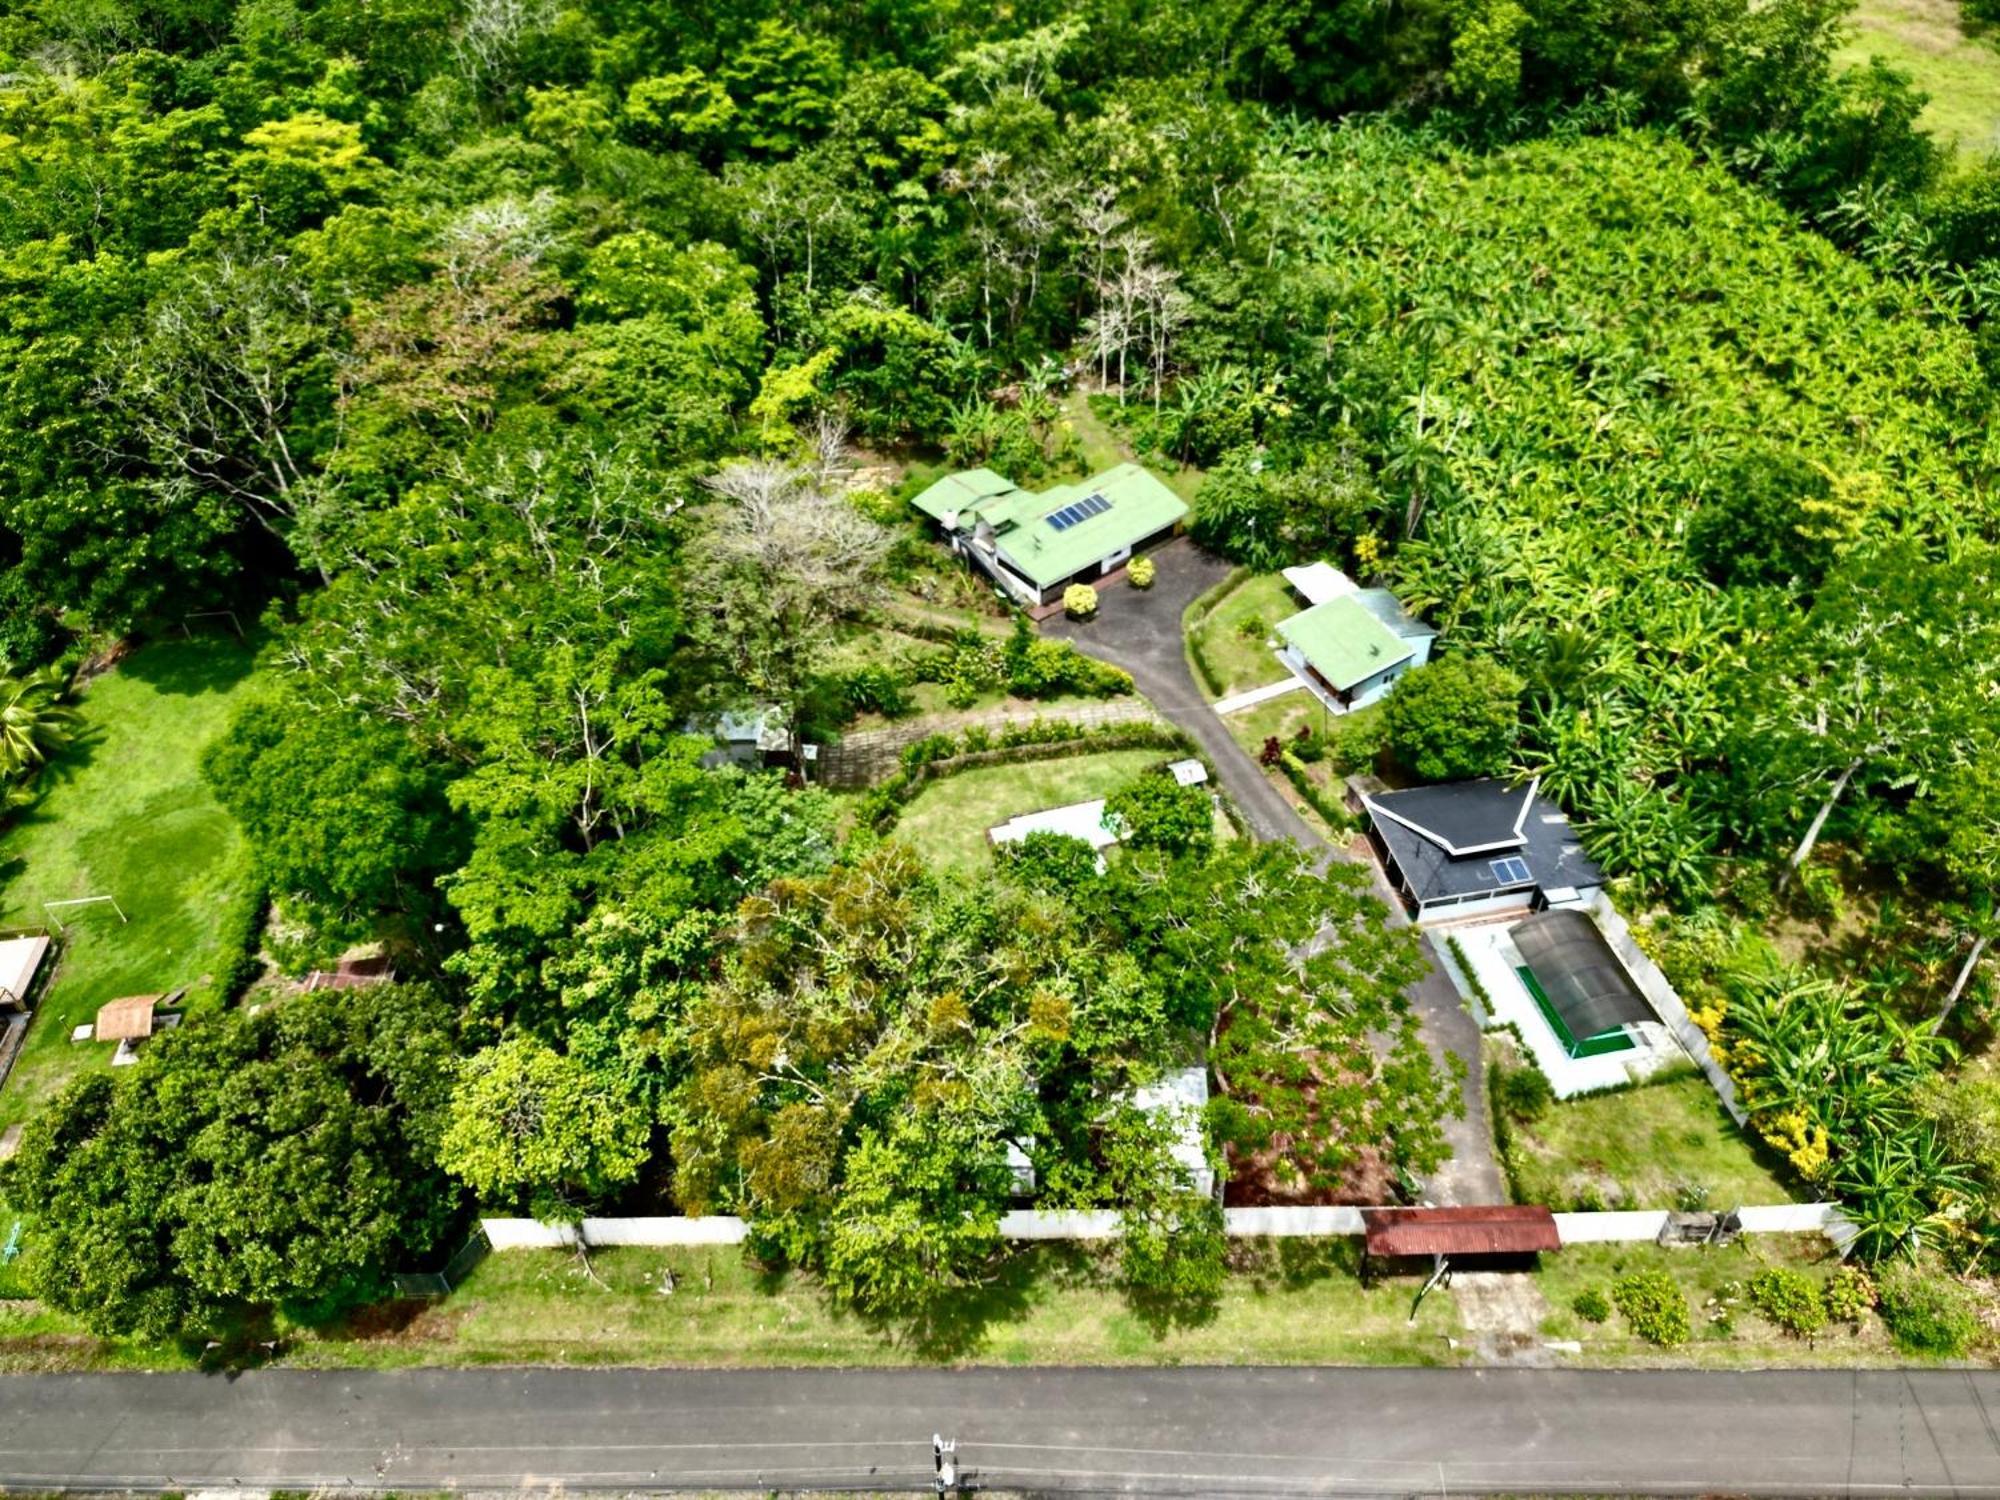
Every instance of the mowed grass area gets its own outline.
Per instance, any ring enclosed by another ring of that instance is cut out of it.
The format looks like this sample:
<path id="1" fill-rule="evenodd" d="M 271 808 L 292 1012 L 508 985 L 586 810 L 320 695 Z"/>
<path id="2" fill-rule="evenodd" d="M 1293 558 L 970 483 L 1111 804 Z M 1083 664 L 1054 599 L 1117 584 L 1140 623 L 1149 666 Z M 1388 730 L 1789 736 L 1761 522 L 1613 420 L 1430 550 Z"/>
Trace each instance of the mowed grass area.
<path id="1" fill-rule="evenodd" d="M 1190 632 L 1190 646 L 1212 675 L 1218 697 L 1225 697 L 1283 680 L 1288 674 L 1269 646 L 1277 623 L 1304 608 L 1280 576 L 1272 574 L 1252 577 L 1229 592 Z"/>
<path id="2" fill-rule="evenodd" d="M 992 858 L 986 830 L 1017 815 L 1108 796 L 1144 772 L 1174 758 L 1158 749 L 1133 749 L 980 767 L 943 777 L 930 784 L 907 805 L 897 823 L 894 837 L 919 850 L 929 865 L 942 870 L 970 871 L 983 868 Z"/>
<path id="3" fill-rule="evenodd" d="M 1397 1278 L 1364 1288 L 1356 1275 L 1356 1241 L 1242 1241 L 1232 1248 L 1234 1271 L 1213 1307 L 1153 1312 L 1133 1306 L 1114 1284 L 1114 1253 L 1067 1246 L 1041 1247 L 1010 1257 L 997 1285 L 950 1298 L 923 1324 L 871 1321 L 836 1306 L 810 1276 L 761 1271 L 736 1248 L 673 1250 L 623 1249 L 593 1251 L 589 1270 L 568 1252 L 512 1252 L 490 1256 L 451 1299 L 425 1307 L 405 1324 L 378 1318 L 354 1329 L 303 1338 L 286 1350 L 286 1363 L 327 1366 L 526 1363 L 722 1366 L 903 1365 L 924 1363 L 1041 1364 L 1299 1363 L 1426 1364 L 1456 1361 L 1446 1341 L 1460 1328 L 1450 1297 L 1427 1298 L 1413 1327 L 1406 1318 L 1418 1281 Z"/>
<path id="4" fill-rule="evenodd" d="M 1536 1122 L 1511 1125 L 1513 1140 L 1508 1154 L 1515 1199 L 1562 1209 L 1581 1206 L 1646 1209 L 1674 1208 L 1684 1188 L 1706 1189 L 1709 1206 L 1720 1210 L 1793 1201 L 1798 1196 L 1770 1161 L 1726 1113 L 1707 1079 L 1697 1074 L 1600 1096 L 1555 1103 Z"/>
<path id="5" fill-rule="evenodd" d="M 1870 1312 L 1858 1327 L 1831 1322 L 1810 1341 L 1786 1334 L 1755 1311 L 1746 1292 L 1749 1280 L 1767 1266 L 1791 1266 L 1823 1286 L 1841 1263 L 1834 1248 L 1819 1235 L 1768 1235 L 1742 1238 L 1728 1247 L 1666 1249 L 1652 1245 L 1580 1245 L 1544 1256 L 1536 1277 L 1550 1310 L 1540 1329 L 1546 1339 L 1579 1341 L 1581 1363 L 1618 1367 L 1664 1367 L 1889 1366 L 1903 1362 L 1878 1317 Z M 1603 1324 L 1588 1323 L 1573 1311 L 1573 1298 L 1588 1287 L 1610 1298 L 1617 1277 L 1645 1268 L 1665 1268 L 1688 1299 L 1692 1338 L 1676 1349 L 1661 1349 L 1634 1336 L 1624 1316 L 1614 1310 Z"/>
<path id="6" fill-rule="evenodd" d="M 70 1043 L 69 1032 L 112 998 L 192 986 L 194 1003 L 226 957 L 218 944 L 225 914 L 249 889 L 246 850 L 238 827 L 211 795 L 198 770 L 202 750 L 223 731 L 239 703 L 254 689 L 254 651 L 230 637 L 150 644 L 89 686 L 79 701 L 81 737 L 47 769 L 41 801 L 0 832 L 0 924 L 42 924 L 44 902 L 108 893 L 130 919 L 121 924 L 108 905 L 59 912 L 68 929 L 52 984 L 46 982 L 21 1055 L 0 1096 L 0 1127 L 24 1119 L 82 1070 L 109 1066 L 111 1046 Z"/>
<path id="7" fill-rule="evenodd" d="M 1863 65 L 1874 55 L 1909 75 L 1930 98 L 1920 122 L 1944 143 L 1955 144 L 1968 153 L 1987 155 L 2000 148 L 2000 46 L 1991 32 L 1967 33 L 1959 0 L 1861 0 L 1850 19 L 1850 37 L 1836 59 L 1849 67 Z"/>
<path id="8" fill-rule="evenodd" d="M 1137 460 L 1131 445 L 1123 439 L 1111 421 L 1094 409 L 1089 396 L 1078 388 L 1070 392 L 1061 403 L 1062 415 L 1074 431 L 1086 473 L 1095 474 L 1124 462 Z M 1146 464 L 1185 502 L 1191 505 L 1207 473 L 1204 469 L 1184 464 L 1171 468 L 1153 462 Z M 1115 409 L 1115 397 L 1104 397 L 1111 405 Z"/>
<path id="9" fill-rule="evenodd" d="M 1135 1304 L 1116 1286 L 1114 1250 L 1046 1245 L 1011 1256 L 994 1285 L 945 1298 L 924 1322 L 867 1319 L 836 1304 L 812 1276 L 760 1268 L 737 1248 L 597 1250 L 588 1263 L 560 1250 L 493 1254 L 449 1299 L 379 1305 L 325 1328 L 282 1330 L 280 1365 L 324 1369 L 520 1365 L 702 1367 L 893 1367 L 925 1364 L 1116 1366 L 1195 1364 L 1460 1365 L 1473 1358 L 1453 1292 L 1435 1292 L 1409 1317 L 1421 1276 L 1384 1276 L 1365 1286 L 1357 1274 L 1358 1240 L 1235 1241 L 1230 1274 L 1213 1305 L 1150 1309 Z M 1746 1284 L 1765 1265 L 1793 1266 L 1823 1284 L 1840 1262 L 1822 1237 L 1803 1235 L 1749 1237 L 1728 1248 L 1666 1250 L 1650 1244 L 1577 1246 L 1544 1256 L 1531 1275 L 1547 1309 L 1537 1331 L 1543 1339 L 1579 1343 L 1556 1361 L 1565 1366 L 1719 1368 L 1777 1366 L 1886 1367 L 1903 1363 L 1877 1318 L 1825 1328 L 1811 1343 L 1785 1335 L 1751 1308 Z M 74 1321 L 31 1302 L 0 1300 L 0 1371 L 190 1367 L 201 1358 L 200 1348 L 93 1339 Z M 1608 1296 L 1617 1277 L 1648 1266 L 1667 1269 L 1688 1299 L 1693 1336 L 1685 1346 L 1661 1350 L 1634 1337 L 1621 1314 L 1592 1325 L 1573 1312 L 1573 1299 L 1587 1287 Z M 233 1358 L 262 1359 L 247 1341 Z"/>

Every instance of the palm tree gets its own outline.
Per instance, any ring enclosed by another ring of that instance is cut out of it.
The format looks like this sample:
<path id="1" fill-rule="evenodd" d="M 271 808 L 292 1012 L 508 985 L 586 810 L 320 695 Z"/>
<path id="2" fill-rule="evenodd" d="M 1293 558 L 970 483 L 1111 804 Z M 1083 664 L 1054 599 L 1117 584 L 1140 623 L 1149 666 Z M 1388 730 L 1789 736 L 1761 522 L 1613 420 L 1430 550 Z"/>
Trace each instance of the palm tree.
<path id="1" fill-rule="evenodd" d="M 60 702 L 68 685 L 58 669 L 50 668 L 19 678 L 0 678 L 0 775 L 20 778 L 47 760 L 49 755 L 69 742 L 79 718 L 76 711 Z"/>

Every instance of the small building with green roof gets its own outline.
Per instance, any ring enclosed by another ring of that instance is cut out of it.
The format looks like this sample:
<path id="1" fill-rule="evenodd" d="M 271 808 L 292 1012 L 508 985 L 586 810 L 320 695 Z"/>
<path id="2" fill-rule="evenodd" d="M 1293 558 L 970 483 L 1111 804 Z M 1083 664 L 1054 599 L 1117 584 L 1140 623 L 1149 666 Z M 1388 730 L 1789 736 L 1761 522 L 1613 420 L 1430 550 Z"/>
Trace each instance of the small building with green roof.
<path id="1" fill-rule="evenodd" d="M 1337 712 L 1364 707 L 1385 695 L 1402 673 L 1428 657 L 1429 638 L 1413 639 L 1395 630 L 1353 593 L 1327 600 L 1278 623 L 1277 630 L 1283 643 L 1277 654 L 1301 680 Z"/>
<path id="2" fill-rule="evenodd" d="M 968 558 L 1019 604 L 1036 614 L 1059 606 L 1063 590 L 1072 583 L 1096 583 L 1122 569 L 1135 554 L 1176 534 L 1189 508 L 1164 482 L 1140 465 L 1128 462 L 1076 483 L 1037 492 L 1021 489 L 996 472 L 982 468 L 948 474 L 915 498 L 914 505 L 940 525 L 955 551 Z"/>

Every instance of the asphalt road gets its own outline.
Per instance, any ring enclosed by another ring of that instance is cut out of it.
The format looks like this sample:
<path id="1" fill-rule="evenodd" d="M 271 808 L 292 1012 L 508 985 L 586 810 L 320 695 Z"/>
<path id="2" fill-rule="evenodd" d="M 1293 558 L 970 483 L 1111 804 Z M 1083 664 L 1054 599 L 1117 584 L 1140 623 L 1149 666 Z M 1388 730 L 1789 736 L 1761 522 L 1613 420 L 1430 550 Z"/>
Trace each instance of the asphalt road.
<path id="1" fill-rule="evenodd" d="M 1187 1370 L 791 1371 L 472 1370 L 395 1372 L 36 1376 L 0 1379 L 0 1482 L 10 1487 L 612 1489 L 920 1488 L 930 1482 L 929 1434 L 955 1435 L 973 1482 L 992 1489 L 1180 1494 L 1729 1493 L 1752 1495 L 2000 1495 L 2000 1372 L 1580 1372 L 1464 1370 L 1191 1369 Z"/>

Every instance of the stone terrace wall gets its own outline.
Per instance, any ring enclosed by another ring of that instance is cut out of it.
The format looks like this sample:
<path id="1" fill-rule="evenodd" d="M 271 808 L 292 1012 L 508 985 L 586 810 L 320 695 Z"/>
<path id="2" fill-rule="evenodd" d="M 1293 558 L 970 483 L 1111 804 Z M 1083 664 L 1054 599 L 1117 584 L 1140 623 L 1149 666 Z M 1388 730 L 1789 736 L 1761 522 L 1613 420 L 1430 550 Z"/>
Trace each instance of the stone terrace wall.
<path id="1" fill-rule="evenodd" d="M 1123 724 L 1164 723 L 1146 702 L 1133 696 L 1052 712 L 1042 708 L 1002 709 L 960 716 L 930 717 L 854 733 L 822 747 L 813 778 L 830 787 L 853 788 L 872 786 L 896 771 L 902 751 L 909 745 L 936 732 L 958 734 L 977 726 L 997 731 L 1042 720 L 1059 720 L 1090 729 Z"/>

